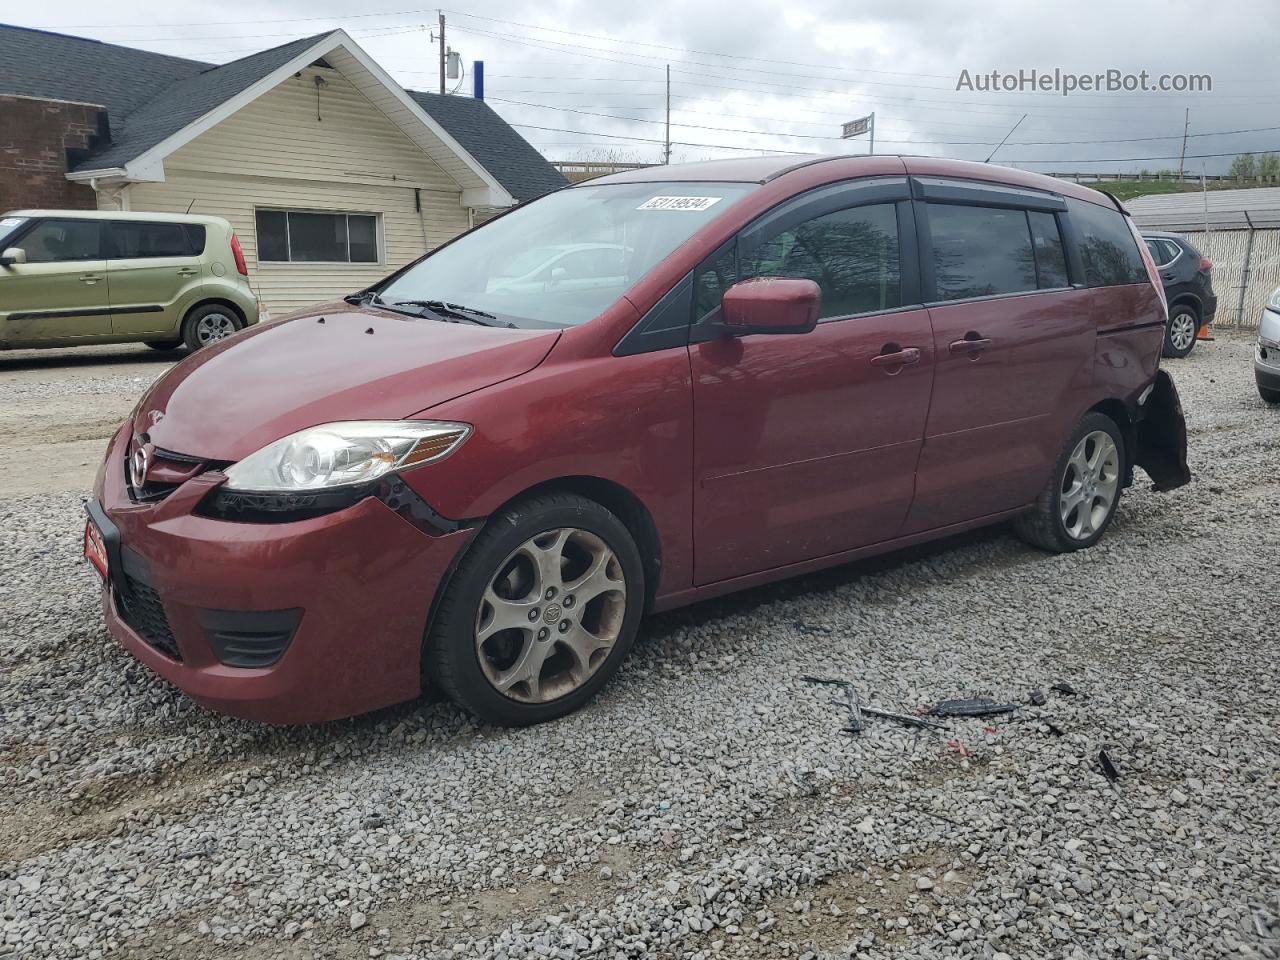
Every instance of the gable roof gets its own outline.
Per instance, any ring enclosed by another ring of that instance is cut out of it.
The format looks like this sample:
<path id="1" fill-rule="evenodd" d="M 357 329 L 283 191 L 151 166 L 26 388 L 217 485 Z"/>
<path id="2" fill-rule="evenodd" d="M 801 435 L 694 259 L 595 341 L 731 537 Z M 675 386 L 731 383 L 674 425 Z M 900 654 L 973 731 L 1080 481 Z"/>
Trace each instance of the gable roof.
<path id="1" fill-rule="evenodd" d="M 0 24 L 0 92 L 96 104 L 107 107 L 112 141 L 76 166 L 77 179 L 145 159 L 161 159 L 170 146 L 205 127 L 237 98 L 253 98 L 253 89 L 313 47 L 341 46 L 340 61 L 353 69 L 364 69 L 367 81 L 388 93 L 390 99 L 377 97 L 378 90 L 366 89 L 392 121 L 422 132 L 423 126 L 463 160 L 452 165 L 471 182 L 491 185 L 467 189 L 468 205 L 484 205 L 474 199 L 486 197 L 497 205 L 534 198 L 564 185 L 566 179 L 484 102 L 465 97 L 406 92 L 340 30 L 296 40 L 219 66 L 56 33 Z"/>
<path id="2" fill-rule="evenodd" d="M 172 83 L 153 98 L 126 116 L 121 130 L 113 132 L 112 143 L 78 165 L 78 169 L 99 169 L 120 167 L 154 147 L 281 67 L 327 35 L 321 34 L 297 40 L 223 65 L 210 68 Z"/>
<path id="3" fill-rule="evenodd" d="M 565 186 L 568 180 L 485 102 L 473 98 L 408 90 L 409 95 L 429 114 L 447 128 L 466 150 L 495 175 L 516 200 L 521 202 L 534 199 Z"/>
<path id="4" fill-rule="evenodd" d="M 87 103 L 106 107 L 112 122 L 118 122 L 155 96 L 157 90 L 210 68 L 211 64 L 41 30 L 0 24 L 0 93 Z"/>

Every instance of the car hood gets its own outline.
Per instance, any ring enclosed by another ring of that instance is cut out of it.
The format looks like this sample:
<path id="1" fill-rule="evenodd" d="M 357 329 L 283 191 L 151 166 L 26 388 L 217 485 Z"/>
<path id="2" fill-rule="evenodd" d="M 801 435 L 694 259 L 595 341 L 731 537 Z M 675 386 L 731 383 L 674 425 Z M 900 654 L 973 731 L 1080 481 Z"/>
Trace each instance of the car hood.
<path id="1" fill-rule="evenodd" d="M 529 371 L 542 362 L 560 334 L 554 330 L 518 330 L 430 320 L 335 303 L 242 332 L 226 342 L 202 349 L 177 365 L 151 387 L 135 411 L 134 430 L 159 448 L 202 459 L 236 461 L 280 437 L 316 424 L 345 420 L 408 418 L 435 405 Z"/>

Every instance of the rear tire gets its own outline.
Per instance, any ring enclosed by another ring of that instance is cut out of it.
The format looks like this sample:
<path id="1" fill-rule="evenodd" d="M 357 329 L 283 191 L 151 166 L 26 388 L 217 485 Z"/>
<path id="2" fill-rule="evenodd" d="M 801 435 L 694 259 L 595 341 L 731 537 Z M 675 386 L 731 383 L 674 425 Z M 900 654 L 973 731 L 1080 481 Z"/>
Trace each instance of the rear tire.
<path id="1" fill-rule="evenodd" d="M 189 312 L 183 324 L 183 341 L 192 352 L 226 338 L 243 328 L 244 324 L 238 314 L 232 308 L 216 303 L 198 306 Z"/>
<path id="2" fill-rule="evenodd" d="M 532 725 L 565 716 L 590 700 L 618 671 L 636 635 L 645 600 L 644 566 L 633 538 L 619 518 L 597 502 L 572 494 L 548 494 L 513 503 L 490 518 L 467 551 L 441 598 L 426 639 L 423 664 L 427 680 L 460 706 L 485 721 L 508 726 Z"/>
<path id="3" fill-rule="evenodd" d="M 1032 510 L 1014 520 L 1013 527 L 1018 536 L 1031 545 L 1056 553 L 1070 552 L 1090 547 L 1099 540 L 1113 519 L 1121 494 L 1126 462 L 1123 436 L 1114 421 L 1101 413 L 1091 412 L 1084 416 L 1069 438 Z"/>
<path id="4" fill-rule="evenodd" d="M 1194 308 L 1184 303 L 1170 306 L 1162 354 L 1165 358 L 1182 358 L 1188 355 L 1195 346 L 1199 325 L 1199 317 Z"/>

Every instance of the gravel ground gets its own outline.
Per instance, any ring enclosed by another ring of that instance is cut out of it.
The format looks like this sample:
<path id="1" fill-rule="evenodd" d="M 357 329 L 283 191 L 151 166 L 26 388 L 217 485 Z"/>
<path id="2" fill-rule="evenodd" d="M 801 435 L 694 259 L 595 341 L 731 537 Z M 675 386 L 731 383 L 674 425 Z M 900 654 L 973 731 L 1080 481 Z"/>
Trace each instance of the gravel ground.
<path id="1" fill-rule="evenodd" d="M 1265 410 L 1253 389 L 1248 343 L 1224 338 L 1171 365 L 1187 408 L 1195 483 L 1169 496 L 1131 489 L 1106 539 L 1085 554 L 1049 557 L 995 529 L 650 619 L 624 672 L 594 705 L 558 723 L 516 732 L 477 725 L 444 703 L 415 703 L 352 721 L 301 730 L 272 729 L 208 715 L 124 655 L 104 633 L 91 573 L 79 562 L 80 493 L 0 498 L 6 540 L 0 598 L 0 956 L 237 958 L 810 957 L 1280 957 L 1280 651 L 1273 598 L 1280 545 L 1280 410 Z M 867 705 L 912 711 L 941 698 L 984 694 L 1025 704 L 1008 717 L 951 721 L 947 733 L 916 732 L 880 719 L 850 738 L 831 689 L 804 684 L 804 673 L 854 679 Z M 1120 776 L 1111 784 L 1096 759 L 1104 746 Z"/>

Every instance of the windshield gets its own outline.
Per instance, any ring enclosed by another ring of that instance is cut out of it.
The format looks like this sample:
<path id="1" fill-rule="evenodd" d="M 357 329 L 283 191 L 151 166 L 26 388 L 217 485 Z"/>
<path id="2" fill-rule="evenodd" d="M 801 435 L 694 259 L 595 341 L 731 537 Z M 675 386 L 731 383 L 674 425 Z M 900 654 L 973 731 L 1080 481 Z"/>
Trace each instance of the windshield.
<path id="1" fill-rule="evenodd" d="M 23 224 L 27 222 L 27 218 L 19 217 L 4 217 L 0 219 L 0 251 L 5 248 L 7 239 L 17 231 Z"/>
<path id="2" fill-rule="evenodd" d="M 385 302 L 424 301 L 454 304 L 532 326 L 565 326 L 581 324 L 597 316 L 698 229 L 752 189 L 757 184 L 677 182 L 583 186 L 557 192 L 518 209 L 433 254 L 378 291 Z"/>

